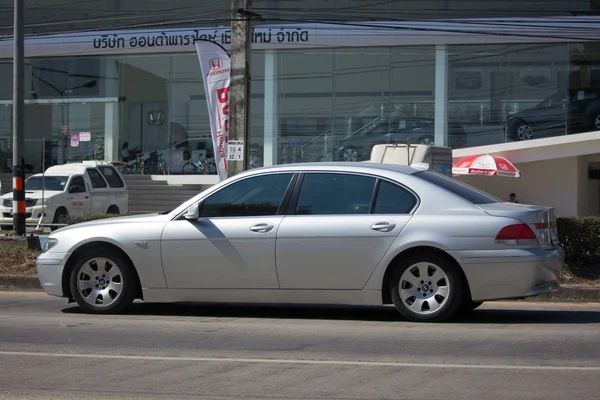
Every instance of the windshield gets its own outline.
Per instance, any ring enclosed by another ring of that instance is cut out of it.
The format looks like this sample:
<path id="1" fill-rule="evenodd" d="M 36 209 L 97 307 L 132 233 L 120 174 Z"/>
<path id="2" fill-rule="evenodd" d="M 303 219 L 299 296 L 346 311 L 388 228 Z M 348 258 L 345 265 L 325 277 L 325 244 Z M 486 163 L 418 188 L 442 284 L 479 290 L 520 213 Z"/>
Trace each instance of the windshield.
<path id="1" fill-rule="evenodd" d="M 413 174 L 413 176 L 420 178 L 445 189 L 462 198 L 476 205 L 482 204 L 499 203 L 501 201 L 495 197 L 472 187 L 457 180 L 435 172 L 429 171 L 423 171 Z"/>
<path id="2" fill-rule="evenodd" d="M 28 191 L 40 190 L 44 189 L 50 191 L 64 191 L 68 178 L 67 176 L 37 176 L 28 178 L 25 182 L 25 190 Z M 44 182 L 41 181 L 44 180 Z"/>

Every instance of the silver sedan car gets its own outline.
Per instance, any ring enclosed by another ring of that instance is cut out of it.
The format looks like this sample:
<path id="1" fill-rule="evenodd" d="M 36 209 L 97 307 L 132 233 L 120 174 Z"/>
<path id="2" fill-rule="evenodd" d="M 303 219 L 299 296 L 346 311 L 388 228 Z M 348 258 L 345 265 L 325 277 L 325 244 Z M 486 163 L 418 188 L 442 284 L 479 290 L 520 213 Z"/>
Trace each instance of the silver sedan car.
<path id="1" fill-rule="evenodd" d="M 37 264 L 39 279 L 46 293 L 76 301 L 83 310 L 92 313 L 114 313 L 122 311 L 137 298 L 149 302 L 201 302 L 375 305 L 393 304 L 404 317 L 412 321 L 440 321 L 472 309 L 489 300 L 526 298 L 557 290 L 565 253 L 558 244 L 555 209 L 546 207 L 507 203 L 453 179 L 421 168 L 368 163 L 339 163 L 285 165 L 249 170 L 215 185 L 171 211 L 159 214 L 125 217 L 89 222 L 59 229 L 49 236 Z"/>

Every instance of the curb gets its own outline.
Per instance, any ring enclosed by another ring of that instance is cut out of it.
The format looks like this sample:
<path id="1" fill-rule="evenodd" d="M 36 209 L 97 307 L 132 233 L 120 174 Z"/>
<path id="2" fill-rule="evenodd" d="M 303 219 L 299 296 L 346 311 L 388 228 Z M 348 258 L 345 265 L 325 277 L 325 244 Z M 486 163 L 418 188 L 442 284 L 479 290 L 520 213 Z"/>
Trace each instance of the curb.
<path id="1" fill-rule="evenodd" d="M 569 302 L 600 302 L 600 286 L 567 285 L 561 285 L 560 289 L 555 292 L 525 299 L 527 301 L 546 301 Z"/>
<path id="2" fill-rule="evenodd" d="M 558 291 L 551 293 L 524 299 L 526 301 L 530 301 L 534 302 L 538 301 L 559 302 L 600 302 L 600 286 L 564 285 L 562 285 Z M 37 276 L 0 276 L 0 291 L 43 291 Z"/>
<path id="3" fill-rule="evenodd" d="M 37 276 L 0 276 L 0 291 L 43 291 L 40 282 Z"/>

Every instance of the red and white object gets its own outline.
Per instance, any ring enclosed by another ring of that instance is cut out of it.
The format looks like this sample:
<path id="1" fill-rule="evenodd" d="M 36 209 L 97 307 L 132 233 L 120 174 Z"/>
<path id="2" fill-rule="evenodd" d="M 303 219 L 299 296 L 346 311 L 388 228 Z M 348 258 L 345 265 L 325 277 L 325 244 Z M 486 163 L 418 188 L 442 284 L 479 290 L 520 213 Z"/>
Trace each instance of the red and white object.
<path id="1" fill-rule="evenodd" d="M 506 159 L 502 157 L 486 154 L 484 155 L 477 155 L 468 157 L 460 161 L 457 165 L 452 168 L 452 175 L 478 175 L 511 177 L 520 178 L 520 171 L 510 162 Z"/>
<path id="2" fill-rule="evenodd" d="M 223 47 L 213 42 L 200 40 L 196 42 L 196 47 L 202 73 L 209 115 L 215 158 L 215 163 L 218 175 L 221 181 L 227 178 L 227 145 L 229 134 L 229 114 L 230 98 L 229 94 L 230 86 L 230 59 L 227 53 Z"/>

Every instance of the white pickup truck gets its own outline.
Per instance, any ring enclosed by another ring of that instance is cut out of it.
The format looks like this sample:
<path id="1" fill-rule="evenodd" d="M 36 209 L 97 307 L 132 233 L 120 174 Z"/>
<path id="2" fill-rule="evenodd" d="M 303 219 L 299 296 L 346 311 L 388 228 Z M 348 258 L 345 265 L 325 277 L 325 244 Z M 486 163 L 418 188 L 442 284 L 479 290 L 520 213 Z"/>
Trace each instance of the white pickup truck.
<path id="1" fill-rule="evenodd" d="M 26 206 L 26 220 L 28 225 L 38 225 L 41 219 L 41 226 L 56 225 L 52 226 L 52 230 L 58 229 L 67 216 L 74 216 L 92 213 L 105 213 L 126 215 L 128 211 L 128 191 L 124 180 L 118 171 L 110 162 L 98 161 L 85 161 L 53 166 L 47 169 L 44 174 L 36 174 L 29 177 L 25 182 Z M 13 230 L 13 192 L 0 196 L 0 225 L 3 230 Z"/>

